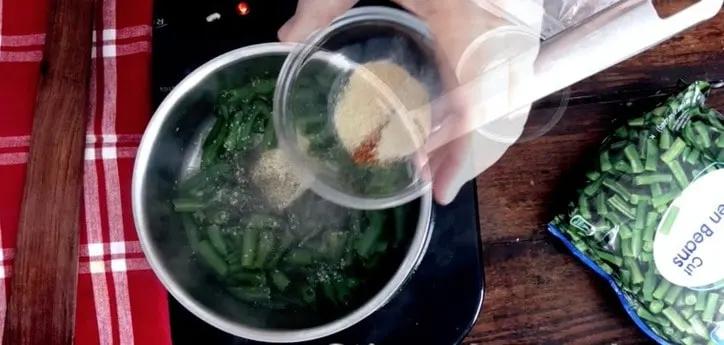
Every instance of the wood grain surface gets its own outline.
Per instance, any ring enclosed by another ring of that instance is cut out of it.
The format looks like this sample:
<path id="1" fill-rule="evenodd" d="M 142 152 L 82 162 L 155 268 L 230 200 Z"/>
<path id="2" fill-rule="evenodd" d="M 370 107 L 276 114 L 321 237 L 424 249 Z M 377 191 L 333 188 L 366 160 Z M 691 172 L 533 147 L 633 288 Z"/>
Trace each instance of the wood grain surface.
<path id="1" fill-rule="evenodd" d="M 84 143 L 91 55 L 91 40 L 93 0 L 51 0 L 47 35 L 32 130 L 31 146 L 20 218 L 17 251 L 10 286 L 3 345 L 72 344 L 75 312 L 75 290 L 77 282 L 79 221 L 82 183 Z"/>
<path id="2" fill-rule="evenodd" d="M 481 236 L 483 241 L 486 284 L 486 295 L 480 318 L 466 340 L 465 344 L 498 344 L 503 345 L 526 344 L 650 344 L 649 340 L 634 325 L 607 284 L 579 262 L 546 232 L 545 224 L 568 202 L 567 197 L 576 186 L 570 183 L 581 174 L 581 163 L 590 159 L 590 154 L 615 125 L 614 120 L 639 115 L 664 97 L 660 91 L 671 90 L 679 79 L 690 81 L 699 79 L 724 80 L 724 14 L 722 10 L 717 17 L 634 58 L 572 86 L 570 103 L 559 123 L 543 137 L 513 146 L 498 163 L 477 178 L 479 201 Z M 529 118 L 528 131 L 545 124 L 561 98 L 555 95 L 539 103 Z M 724 111 L 724 89 L 712 92 L 709 103 Z"/>

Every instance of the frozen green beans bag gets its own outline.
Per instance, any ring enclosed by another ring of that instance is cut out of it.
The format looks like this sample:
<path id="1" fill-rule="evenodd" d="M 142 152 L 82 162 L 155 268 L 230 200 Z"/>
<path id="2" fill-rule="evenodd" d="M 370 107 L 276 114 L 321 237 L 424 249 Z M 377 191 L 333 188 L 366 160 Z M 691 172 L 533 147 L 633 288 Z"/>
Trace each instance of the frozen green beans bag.
<path id="1" fill-rule="evenodd" d="M 586 264 L 610 281 L 628 312 L 640 328 L 660 344 L 709 345 L 724 345 L 724 116 L 704 104 L 711 85 L 700 81 L 692 84 L 651 111 L 629 121 L 604 140 L 593 165 L 586 174 L 585 183 L 571 203 L 567 213 L 556 216 L 549 226 L 549 230 Z"/>

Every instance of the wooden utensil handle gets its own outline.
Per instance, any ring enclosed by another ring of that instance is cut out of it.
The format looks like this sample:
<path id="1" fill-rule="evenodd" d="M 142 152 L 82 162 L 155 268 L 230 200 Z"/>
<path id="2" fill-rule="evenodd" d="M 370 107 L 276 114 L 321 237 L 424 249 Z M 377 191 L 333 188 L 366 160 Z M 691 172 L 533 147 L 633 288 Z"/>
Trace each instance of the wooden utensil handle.
<path id="1" fill-rule="evenodd" d="M 91 39 L 94 8 L 94 0 L 50 0 L 49 22 L 32 130 L 32 136 L 16 246 L 17 252 L 13 268 L 3 341 L 5 345 L 48 344 L 72 344 L 74 325 L 78 261 L 78 243 L 80 208 L 83 176 L 83 162 L 91 57 Z"/>

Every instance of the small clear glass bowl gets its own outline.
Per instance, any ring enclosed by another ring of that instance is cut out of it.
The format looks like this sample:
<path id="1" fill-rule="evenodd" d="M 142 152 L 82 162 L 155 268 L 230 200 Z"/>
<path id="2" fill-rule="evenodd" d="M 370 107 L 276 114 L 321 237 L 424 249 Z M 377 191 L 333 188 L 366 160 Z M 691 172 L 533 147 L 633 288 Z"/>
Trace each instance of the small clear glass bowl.
<path id="1" fill-rule="evenodd" d="M 324 29 L 316 32 L 303 44 L 298 44 L 283 65 L 275 91 L 273 118 L 280 146 L 286 153 L 312 191 L 325 198 L 342 206 L 361 209 L 381 209 L 399 206 L 415 199 L 430 191 L 431 185 L 426 173 L 413 162 L 425 161 L 425 157 L 411 157 L 386 167 L 367 167 L 354 163 L 350 154 L 343 148 L 334 128 L 333 116 L 337 99 L 353 70 L 368 62 L 382 60 L 391 61 L 404 68 L 424 86 L 432 99 L 440 95 L 442 89 L 439 72 L 436 67 L 431 33 L 423 21 L 403 11 L 384 7 L 362 7 L 351 10 Z M 433 117 L 430 124 L 433 128 L 438 121 Z"/>

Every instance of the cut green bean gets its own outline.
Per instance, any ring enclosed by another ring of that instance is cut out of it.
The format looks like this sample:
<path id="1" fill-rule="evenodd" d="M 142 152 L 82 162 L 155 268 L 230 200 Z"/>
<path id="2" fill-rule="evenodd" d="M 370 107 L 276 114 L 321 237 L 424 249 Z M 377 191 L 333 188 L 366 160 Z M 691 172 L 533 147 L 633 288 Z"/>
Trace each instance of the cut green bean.
<path id="1" fill-rule="evenodd" d="M 652 206 L 657 209 L 657 212 L 661 206 L 662 207 L 666 208 L 669 203 L 670 203 L 678 197 L 680 193 L 679 191 L 671 191 L 659 196 L 652 199 Z"/>
<path id="2" fill-rule="evenodd" d="M 680 313 L 683 318 L 685 319 L 689 319 L 694 315 L 694 311 L 693 307 L 685 307 L 687 308 L 680 309 Z"/>
<path id="3" fill-rule="evenodd" d="M 719 299 L 719 294 L 713 293 L 708 293 L 707 295 L 705 308 L 701 315 L 702 320 L 705 322 L 710 323 L 714 322 L 714 317 Z"/>
<path id="4" fill-rule="evenodd" d="M 674 305 L 678 297 L 682 292 L 683 291 L 683 287 L 677 285 L 673 285 L 668 291 L 665 297 L 664 296 L 664 301 L 668 303 L 670 305 Z"/>
<path id="5" fill-rule="evenodd" d="M 649 305 L 649 310 L 650 308 L 651 312 L 658 314 L 659 313 L 663 310 L 665 306 L 663 302 L 659 300 L 652 300 Z"/>
<path id="6" fill-rule="evenodd" d="M 695 305 L 697 301 L 697 298 L 695 293 L 691 291 L 689 291 L 684 294 L 684 304 L 691 306 Z"/>
<path id="7" fill-rule="evenodd" d="M 244 232 L 242 239 L 242 252 L 241 263 L 244 268 L 254 268 L 256 250 L 259 234 L 259 230 L 254 227 L 248 227 Z"/>
<path id="8" fill-rule="evenodd" d="M 579 198 L 579 214 L 583 217 L 587 219 L 591 219 L 592 218 L 592 214 L 590 210 L 590 206 L 586 196 L 582 194 Z"/>
<path id="9" fill-rule="evenodd" d="M 671 286 L 672 286 L 670 282 L 665 279 L 660 279 L 659 283 L 653 293 L 653 298 L 657 299 L 658 300 L 663 300 Z"/>
<path id="10" fill-rule="evenodd" d="M 631 219 L 635 219 L 635 214 L 630 209 L 628 203 L 622 199 L 619 195 L 615 195 L 607 200 L 608 205 L 619 212 L 627 218 Z"/>
<path id="11" fill-rule="evenodd" d="M 191 213 L 199 211 L 206 207 L 206 203 L 200 200 L 196 199 L 178 198 L 173 200 L 174 211 L 180 213 Z"/>
<path id="12" fill-rule="evenodd" d="M 660 149 L 665 150 L 670 148 L 672 143 L 672 137 L 670 131 L 667 129 L 663 129 L 659 138 L 659 147 Z"/>
<path id="13" fill-rule="evenodd" d="M 603 179 L 599 179 L 592 182 L 586 186 L 583 190 L 584 194 L 590 197 L 599 194 Z"/>
<path id="14" fill-rule="evenodd" d="M 227 247 L 220 228 L 216 225 L 212 225 L 207 228 L 207 233 L 209 240 L 212 245 L 222 256 L 226 256 L 228 253 Z"/>
<path id="15" fill-rule="evenodd" d="M 697 294 L 697 302 L 695 306 L 695 311 L 699 312 L 703 312 L 706 307 L 706 292 L 700 290 Z"/>
<path id="16" fill-rule="evenodd" d="M 644 121 L 643 117 L 639 117 L 637 118 L 633 118 L 628 120 L 628 125 L 632 127 L 640 127 L 644 125 Z"/>
<path id="17" fill-rule="evenodd" d="M 682 189 L 686 188 L 688 186 L 689 182 L 688 178 L 680 163 L 677 161 L 669 161 L 671 162 L 666 162 L 667 166 L 668 166 L 677 182 Z"/>
<path id="18" fill-rule="evenodd" d="M 623 262 L 623 260 L 621 257 L 617 256 L 605 251 L 602 251 L 596 250 L 596 255 L 602 259 L 616 266 L 621 266 Z"/>
<path id="19" fill-rule="evenodd" d="M 664 309 L 663 309 L 662 313 L 665 317 L 671 321 L 673 326 L 680 332 L 684 332 L 688 329 L 689 325 L 675 309 L 669 307 Z"/>
<path id="20" fill-rule="evenodd" d="M 650 185 L 651 192 L 652 198 L 654 198 L 663 194 L 663 190 L 660 183 L 655 183 Z"/>
<path id="21" fill-rule="evenodd" d="M 634 229 L 643 230 L 645 226 L 646 218 L 646 214 L 648 206 L 648 202 L 645 200 L 639 200 L 636 206 L 636 213 L 634 223 Z"/>
<path id="22" fill-rule="evenodd" d="M 606 197 L 604 193 L 598 193 L 595 198 L 594 201 L 594 205 L 596 212 L 600 215 L 605 216 L 608 212 L 608 208 L 606 204 Z"/>
<path id="23" fill-rule="evenodd" d="M 254 267 L 259 268 L 264 268 L 273 252 L 276 244 L 276 239 L 272 231 L 262 231 L 259 235 L 257 250 L 254 259 Z"/>
<path id="24" fill-rule="evenodd" d="M 649 268 L 645 276 L 642 289 L 642 293 L 644 300 L 650 301 L 653 296 L 653 292 L 655 289 L 657 281 L 657 276 L 655 272 L 652 268 Z"/>
<path id="25" fill-rule="evenodd" d="M 648 171 L 655 172 L 657 169 L 657 165 L 659 157 L 659 152 L 658 148 L 655 143 L 651 140 L 647 140 L 646 143 L 645 166 L 645 170 Z"/>
<path id="26" fill-rule="evenodd" d="M 382 232 L 384 221 L 384 214 L 380 212 L 370 212 L 369 217 L 370 223 L 368 227 L 362 234 L 358 241 L 356 242 L 355 249 L 359 256 L 363 258 L 368 258 L 370 254 L 371 254 L 375 244 Z"/>
<path id="27" fill-rule="evenodd" d="M 640 186 L 645 185 L 649 185 L 663 183 L 669 183 L 673 181 L 673 176 L 668 174 L 644 174 L 634 177 L 634 184 Z"/>
<path id="28" fill-rule="evenodd" d="M 688 320 L 694 333 L 700 337 L 704 338 L 704 339 L 708 338 L 708 335 L 707 328 L 703 323 L 699 316 L 695 314 L 695 315 L 691 316 Z"/>
<path id="29" fill-rule="evenodd" d="M 710 132 L 706 125 L 700 122 L 693 122 L 693 126 L 697 136 L 697 138 L 701 144 L 702 148 L 709 148 L 712 146 Z"/>
<path id="30" fill-rule="evenodd" d="M 612 170 L 613 167 L 611 163 L 609 154 L 606 150 L 600 154 L 599 160 L 600 166 L 601 171 L 606 172 Z"/>
<path id="31" fill-rule="evenodd" d="M 199 248 L 198 253 L 205 263 L 208 264 L 211 269 L 220 276 L 223 277 L 227 275 L 228 271 L 228 265 L 222 257 L 217 253 L 213 247 L 209 242 L 204 240 L 199 243 Z"/>
<path id="32" fill-rule="evenodd" d="M 183 227 L 186 234 L 187 239 L 189 243 L 189 247 L 196 253 L 199 249 L 199 243 L 201 239 L 198 232 L 198 228 L 191 216 L 188 214 L 182 214 L 181 217 Z"/>
<path id="33" fill-rule="evenodd" d="M 619 231 L 619 235 L 621 238 L 622 239 L 628 239 L 632 237 L 633 236 L 633 232 L 631 228 L 624 224 L 625 225 L 620 225 Z"/>
<path id="34" fill-rule="evenodd" d="M 261 303 L 269 301 L 271 293 L 269 287 L 228 287 L 227 290 L 230 294 L 236 298 L 245 302 L 252 303 Z"/>
<path id="35" fill-rule="evenodd" d="M 624 258 L 625 266 L 628 267 L 631 273 L 631 283 L 634 284 L 639 284 L 643 283 L 645 278 L 644 277 L 638 264 L 636 260 L 632 258 L 626 258 L 625 260 Z"/>
<path id="36" fill-rule="evenodd" d="M 312 264 L 314 261 L 314 254 L 312 250 L 305 248 L 295 248 L 290 250 L 287 254 L 285 258 L 286 262 L 287 262 L 293 265 L 303 266 Z"/>
<path id="37" fill-rule="evenodd" d="M 671 206 L 669 210 L 665 217 L 663 222 L 659 230 L 662 234 L 667 235 L 670 233 L 671 228 L 672 228 L 679 211 L 679 208 L 675 206 Z"/>
<path id="38" fill-rule="evenodd" d="M 291 283 L 290 279 L 282 272 L 278 270 L 274 270 L 271 274 L 272 281 L 274 285 L 277 289 L 284 292 Z"/>
<path id="39" fill-rule="evenodd" d="M 697 149 L 693 149 L 685 158 L 686 163 L 691 164 L 689 165 L 694 165 L 698 163 L 701 155 L 701 151 Z"/>
<path id="40" fill-rule="evenodd" d="M 632 143 L 624 148 L 624 154 L 628 160 L 629 163 L 632 169 L 633 173 L 640 173 L 644 171 L 644 166 L 641 160 L 641 157 L 637 148 Z"/>
<path id="41" fill-rule="evenodd" d="M 724 148 L 724 134 L 721 134 L 718 138 L 715 143 L 715 146 L 718 148 Z"/>
<path id="42" fill-rule="evenodd" d="M 639 204 L 639 202 L 644 201 L 642 202 L 647 203 L 651 201 L 651 197 L 649 195 L 635 194 L 631 194 L 631 197 L 630 202 L 635 205 Z"/>
<path id="43" fill-rule="evenodd" d="M 678 137 L 674 141 L 670 148 L 665 151 L 661 156 L 661 160 L 665 162 L 669 162 L 673 161 L 679 157 L 683 152 L 687 145 L 685 141 Z"/>
<path id="44" fill-rule="evenodd" d="M 598 180 L 601 176 L 601 175 L 602 174 L 595 170 L 591 170 L 586 173 L 586 176 L 589 181 L 594 181 Z"/>
<path id="45" fill-rule="evenodd" d="M 618 182 L 612 179 L 608 178 L 604 178 L 602 181 L 603 186 L 607 188 L 622 198 L 626 201 L 630 200 L 631 193 L 622 185 Z"/>

